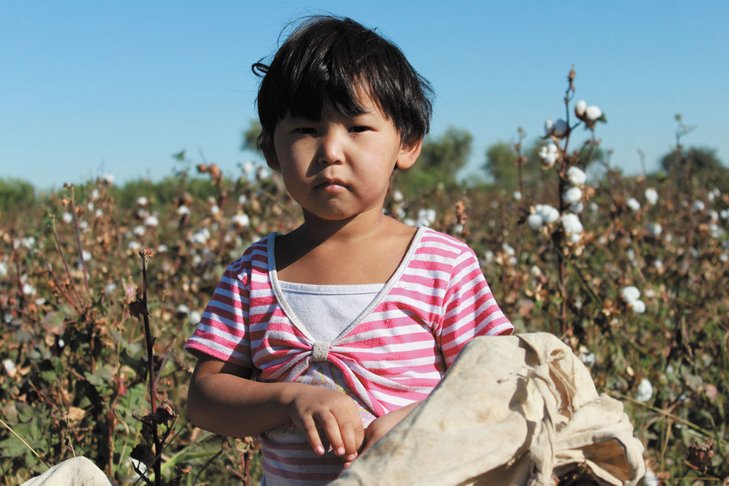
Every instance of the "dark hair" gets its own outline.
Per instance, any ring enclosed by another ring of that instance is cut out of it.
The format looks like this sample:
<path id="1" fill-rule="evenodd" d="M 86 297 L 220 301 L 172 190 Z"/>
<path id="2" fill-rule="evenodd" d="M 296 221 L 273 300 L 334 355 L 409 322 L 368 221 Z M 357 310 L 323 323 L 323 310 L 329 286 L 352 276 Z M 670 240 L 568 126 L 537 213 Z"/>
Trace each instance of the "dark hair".
<path id="1" fill-rule="evenodd" d="M 432 109 L 432 89 L 428 81 L 416 72 L 399 48 L 375 32 L 350 19 L 327 16 L 314 16 L 303 21 L 288 37 L 276 53 L 270 65 L 260 62 L 253 64 L 252 69 L 255 74 L 262 77 L 257 98 L 257 106 L 262 129 L 258 142 L 260 147 L 271 150 L 273 143 L 273 134 L 276 124 L 288 114 L 319 120 L 324 104 L 328 101 L 341 114 L 352 117 L 365 112 L 357 98 L 357 87 L 364 87 L 373 100 L 396 127 L 404 143 L 412 143 L 428 134 Z"/>

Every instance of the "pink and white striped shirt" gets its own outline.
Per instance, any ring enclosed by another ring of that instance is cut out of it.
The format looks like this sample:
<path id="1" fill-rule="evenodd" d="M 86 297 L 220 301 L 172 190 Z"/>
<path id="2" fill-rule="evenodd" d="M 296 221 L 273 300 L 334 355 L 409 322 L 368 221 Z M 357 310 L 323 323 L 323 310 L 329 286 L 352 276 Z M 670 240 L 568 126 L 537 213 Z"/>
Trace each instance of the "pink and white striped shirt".
<path id="1" fill-rule="evenodd" d="M 210 301 L 196 330 L 184 346 L 189 350 L 252 369 L 254 379 L 263 382 L 304 382 L 340 389 L 352 397 L 360 407 L 365 426 L 374 418 L 423 399 L 435 388 L 464 345 L 476 336 L 510 334 L 514 329 L 496 302 L 483 275 L 474 252 L 460 240 L 421 226 L 396 271 L 366 309 L 331 342 L 317 342 L 291 311 L 284 298 L 276 275 L 274 254 L 275 232 L 249 246 L 242 257 L 228 266 Z M 261 437 L 266 485 L 298 483 L 322 483 L 335 479 L 342 469 L 340 460 L 328 454 L 320 458 L 311 450 L 303 434 L 289 429 L 272 431 Z"/>

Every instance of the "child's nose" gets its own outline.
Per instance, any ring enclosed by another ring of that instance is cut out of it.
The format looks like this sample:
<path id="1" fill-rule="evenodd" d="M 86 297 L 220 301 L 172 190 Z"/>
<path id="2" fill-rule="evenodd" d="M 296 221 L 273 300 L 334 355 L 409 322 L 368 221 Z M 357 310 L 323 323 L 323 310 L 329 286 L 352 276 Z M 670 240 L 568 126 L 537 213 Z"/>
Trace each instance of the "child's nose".
<path id="1" fill-rule="evenodd" d="M 346 140 L 344 136 L 336 131 L 332 131 L 327 133 L 321 140 L 321 144 L 319 154 L 319 162 L 324 165 L 341 164 L 344 160 L 344 147 Z"/>

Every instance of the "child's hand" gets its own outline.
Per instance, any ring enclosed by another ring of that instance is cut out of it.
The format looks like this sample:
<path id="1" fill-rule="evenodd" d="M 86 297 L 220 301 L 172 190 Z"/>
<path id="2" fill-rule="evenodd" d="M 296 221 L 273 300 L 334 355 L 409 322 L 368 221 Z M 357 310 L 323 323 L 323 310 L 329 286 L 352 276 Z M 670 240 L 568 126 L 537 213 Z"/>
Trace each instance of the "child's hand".
<path id="1" fill-rule="evenodd" d="M 362 444 L 364 436 L 363 424 L 356 404 L 350 397 L 343 393 L 329 390 L 319 387 L 306 385 L 301 385 L 297 389 L 293 398 L 287 408 L 295 426 L 306 433 L 312 449 L 319 455 L 323 455 L 325 451 L 320 431 L 324 433 L 327 440 L 336 455 L 346 462 L 351 462 L 357 455 L 357 451 Z"/>
<path id="2" fill-rule="evenodd" d="M 417 406 L 417 402 L 409 405 L 389 413 L 378 418 L 371 422 L 365 431 L 363 445 L 359 452 L 361 454 L 370 448 L 382 437 L 406 417 L 411 410 Z"/>

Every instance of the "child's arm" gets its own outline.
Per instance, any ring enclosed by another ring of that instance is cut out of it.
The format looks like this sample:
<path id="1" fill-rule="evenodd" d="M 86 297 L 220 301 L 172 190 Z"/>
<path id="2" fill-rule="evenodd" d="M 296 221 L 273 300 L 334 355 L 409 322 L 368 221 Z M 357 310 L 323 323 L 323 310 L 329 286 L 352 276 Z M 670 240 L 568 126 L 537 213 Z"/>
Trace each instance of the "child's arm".
<path id="1" fill-rule="evenodd" d="M 352 460 L 363 441 L 364 433 L 362 423 L 355 402 L 345 394 L 310 385 L 295 383 L 262 383 L 249 380 L 250 373 L 247 369 L 214 359 L 201 359 L 195 368 L 188 392 L 187 414 L 190 421 L 204 429 L 223 435 L 240 437 L 254 436 L 278 426 L 293 424 L 299 429 L 305 431 L 312 449 L 320 455 L 325 452 L 322 439 L 327 440 L 337 455 L 348 461 Z M 320 437 L 319 430 L 323 433 L 325 437 Z"/>

